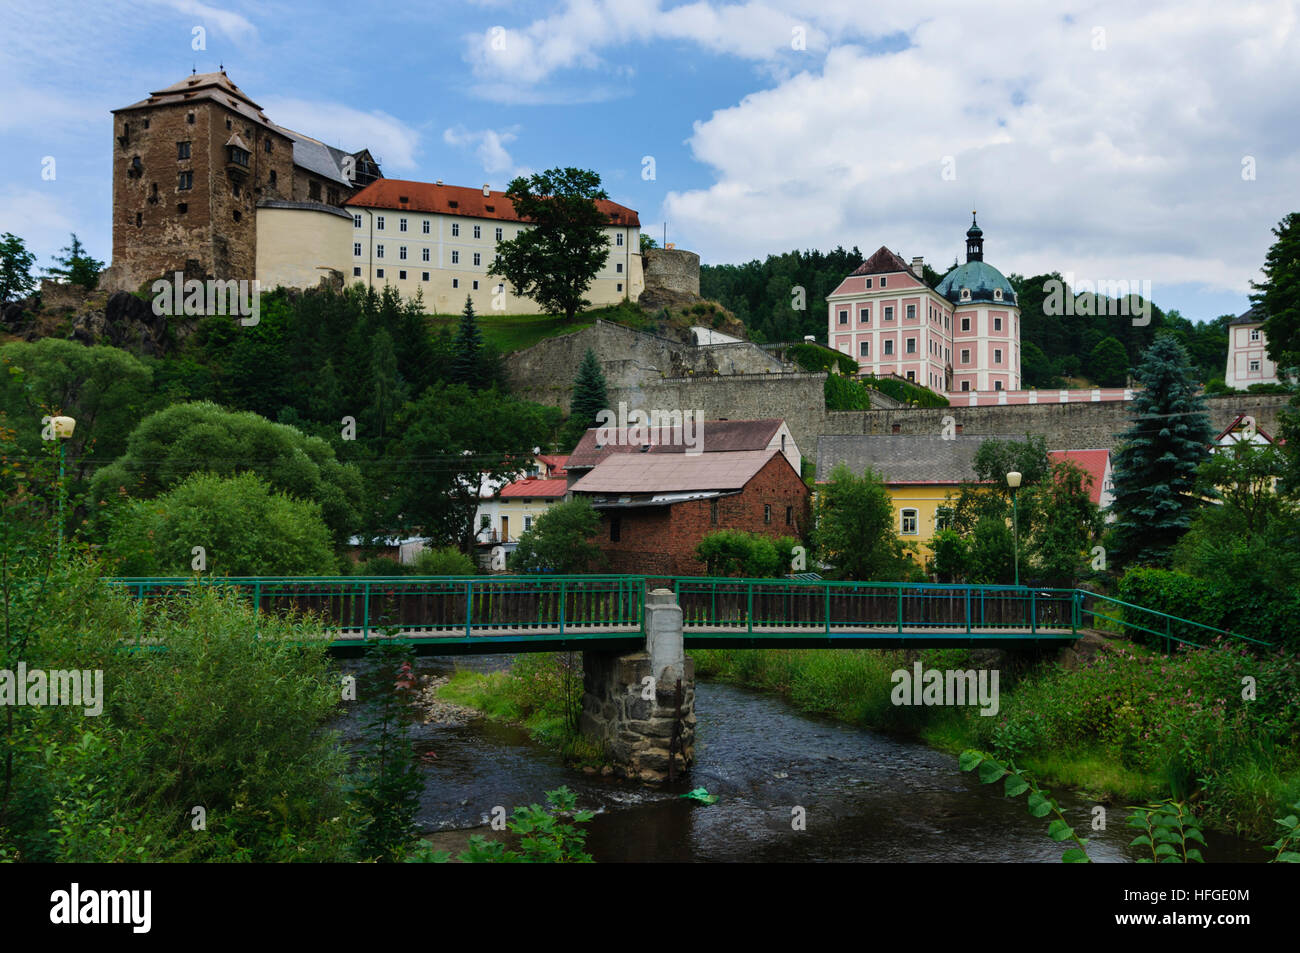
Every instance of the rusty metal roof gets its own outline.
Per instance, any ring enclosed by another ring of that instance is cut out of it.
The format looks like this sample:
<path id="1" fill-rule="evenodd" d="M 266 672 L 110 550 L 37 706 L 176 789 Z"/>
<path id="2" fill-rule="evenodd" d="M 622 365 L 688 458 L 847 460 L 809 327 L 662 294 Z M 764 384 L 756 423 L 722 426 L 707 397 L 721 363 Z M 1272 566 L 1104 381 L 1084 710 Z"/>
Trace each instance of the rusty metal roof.
<path id="1" fill-rule="evenodd" d="M 608 457 L 572 486 L 574 493 L 616 493 L 620 494 L 663 493 L 742 489 L 770 459 L 781 454 L 778 450 L 750 450 L 684 454 L 616 454 Z"/>
<path id="2" fill-rule="evenodd" d="M 705 453 L 765 450 L 784 422 L 780 417 L 752 420 L 705 420 L 698 424 L 697 444 Z M 603 435 L 600 428 L 588 429 L 568 458 L 567 470 L 590 469 L 611 455 L 618 453 L 640 453 L 645 443 L 636 431 L 641 428 L 609 428 Z M 646 429 L 650 438 L 648 454 L 683 453 L 689 450 L 678 428 Z M 609 443 L 599 445 L 597 437 L 613 438 Z"/>

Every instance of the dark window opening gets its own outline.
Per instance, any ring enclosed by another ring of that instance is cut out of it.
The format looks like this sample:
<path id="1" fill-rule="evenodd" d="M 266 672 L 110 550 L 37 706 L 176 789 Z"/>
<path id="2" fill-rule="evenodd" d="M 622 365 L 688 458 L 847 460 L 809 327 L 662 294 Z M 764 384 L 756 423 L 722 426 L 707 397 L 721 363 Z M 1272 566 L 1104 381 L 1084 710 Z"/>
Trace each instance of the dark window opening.
<path id="1" fill-rule="evenodd" d="M 710 501 L 710 520 L 712 525 L 717 525 L 719 520 L 719 509 L 718 500 L 714 499 Z"/>
<path id="2" fill-rule="evenodd" d="M 891 427 L 891 434 L 899 434 L 901 431 L 901 425 L 898 423 L 893 423 Z"/>
<path id="3" fill-rule="evenodd" d="M 794 506 L 787 506 L 785 519 L 786 525 L 793 525 L 793 520 Z"/>
<path id="4" fill-rule="evenodd" d="M 770 524 L 772 520 L 772 508 L 770 504 L 764 504 L 764 524 Z"/>
<path id="5" fill-rule="evenodd" d="M 265 139 L 265 150 L 268 154 L 272 152 L 272 141 L 269 137 Z"/>
<path id="6" fill-rule="evenodd" d="M 238 223 L 242 217 L 241 213 L 238 209 L 233 212 L 233 220 Z"/>
<path id="7" fill-rule="evenodd" d="M 193 171 L 185 171 L 179 173 L 178 180 L 178 190 L 187 190 L 192 189 L 193 183 Z"/>
<path id="8" fill-rule="evenodd" d="M 312 200 L 319 201 L 321 196 L 321 190 L 320 183 L 316 181 L 312 181 L 309 185 L 309 198 Z"/>
<path id="9" fill-rule="evenodd" d="M 234 164 L 246 168 L 249 166 L 249 162 L 250 154 L 245 150 L 233 145 L 229 147 L 229 161 Z"/>
<path id="10" fill-rule="evenodd" d="M 274 187 L 277 183 L 277 173 L 275 170 L 271 170 L 269 174 L 269 184 Z"/>
<path id="11" fill-rule="evenodd" d="M 329 188 L 327 195 L 327 203 L 335 206 L 339 204 L 339 194 L 337 188 Z"/>
<path id="12" fill-rule="evenodd" d="M 191 112 L 187 114 L 187 124 L 195 124 L 195 113 Z"/>
<path id="13" fill-rule="evenodd" d="M 179 214 L 186 214 L 188 210 L 188 204 L 183 202 L 177 204 L 177 210 Z"/>
<path id="14" fill-rule="evenodd" d="M 143 129 L 149 129 L 150 125 L 150 120 L 147 118 L 143 120 Z"/>
<path id="15" fill-rule="evenodd" d="M 226 128 L 227 130 L 231 130 L 233 128 L 231 119 L 227 118 L 225 122 Z"/>
<path id="16" fill-rule="evenodd" d="M 191 142 L 187 141 L 177 142 L 177 156 L 178 160 L 190 159 L 191 155 Z"/>
<path id="17" fill-rule="evenodd" d="M 138 212 L 136 214 L 136 221 L 135 223 L 137 227 L 142 227 L 142 213 Z"/>
<path id="18" fill-rule="evenodd" d="M 611 517 L 610 524 L 610 541 L 617 542 L 621 540 L 621 517 Z"/>

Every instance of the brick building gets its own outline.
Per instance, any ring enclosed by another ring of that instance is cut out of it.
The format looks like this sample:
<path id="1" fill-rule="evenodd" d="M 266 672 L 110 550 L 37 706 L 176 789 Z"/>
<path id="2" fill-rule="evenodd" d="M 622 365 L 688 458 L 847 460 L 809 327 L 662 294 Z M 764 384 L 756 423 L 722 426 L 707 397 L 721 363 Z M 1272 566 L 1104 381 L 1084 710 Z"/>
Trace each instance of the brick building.
<path id="1" fill-rule="evenodd" d="M 652 575 L 700 575 L 704 565 L 694 557 L 695 546 L 709 533 L 729 528 L 776 537 L 801 537 L 809 527 L 809 489 L 787 457 L 778 449 L 703 452 L 698 454 L 612 453 L 571 486 L 573 497 L 586 497 L 603 518 L 599 543 L 609 562 L 608 572 Z"/>
<path id="2" fill-rule="evenodd" d="M 113 265 L 100 284 L 108 288 L 134 290 L 144 282 L 182 269 L 192 277 L 250 280 L 258 276 L 259 234 L 266 226 L 260 211 L 275 208 L 276 243 L 289 246 L 295 238 L 331 227 L 342 237 L 352 217 L 340 208 L 355 192 L 382 175 L 369 151 L 347 153 L 273 123 L 261 108 L 222 72 L 197 74 L 151 94 L 144 100 L 113 111 Z M 305 262 L 312 285 L 320 275 L 316 262 Z"/>

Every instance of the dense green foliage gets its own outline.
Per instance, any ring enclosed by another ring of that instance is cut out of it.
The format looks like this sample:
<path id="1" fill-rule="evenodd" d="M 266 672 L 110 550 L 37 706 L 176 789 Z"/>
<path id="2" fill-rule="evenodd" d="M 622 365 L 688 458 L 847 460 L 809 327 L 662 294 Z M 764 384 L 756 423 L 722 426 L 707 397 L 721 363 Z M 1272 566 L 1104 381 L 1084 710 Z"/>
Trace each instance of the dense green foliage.
<path id="1" fill-rule="evenodd" d="M 519 217 L 529 225 L 514 238 L 496 243 L 496 258 L 488 274 L 503 276 L 519 295 L 531 297 L 546 313 L 561 314 L 571 321 L 578 310 L 590 303 L 583 295 L 607 260 L 609 240 L 603 232 L 610 219 L 596 204 L 596 200 L 609 198 L 595 172 L 573 168 L 556 168 L 512 180 L 505 193 Z"/>
<path id="2" fill-rule="evenodd" d="M 96 500 L 110 500 L 124 493 L 138 500 L 153 499 L 195 474 L 206 473 L 224 476 L 255 474 L 275 490 L 318 507 L 336 542 L 357 530 L 364 487 L 357 466 L 339 463 L 330 444 L 321 438 L 306 436 L 294 427 L 271 422 L 252 412 L 230 412 L 210 403 L 173 404 L 143 419 L 131 434 L 124 453 L 112 464 L 99 471 L 92 482 Z"/>
<path id="3" fill-rule="evenodd" d="M 793 552 L 798 541 L 789 537 L 772 538 L 764 535 L 734 530 L 723 530 L 706 534 L 695 548 L 696 558 L 705 564 L 705 574 L 712 577 L 733 576 L 747 578 L 782 577 L 792 571 Z"/>
<path id="4" fill-rule="evenodd" d="M 102 713 L 92 718 L 73 706 L 7 706 L 5 732 L 6 778 L 0 793 L 0 843 L 12 860 L 80 862 L 222 860 L 229 861 L 344 860 L 352 857 L 352 825 L 360 819 L 345 791 L 346 759 L 327 727 L 340 698 L 323 649 L 295 645 L 309 635 L 306 627 L 274 616 L 255 615 L 250 607 L 216 590 L 137 606 L 124 591 L 108 592 L 92 565 L 67 565 L 39 583 L 31 579 L 5 590 L 10 632 L 25 632 L 22 645 L 9 637 L 0 667 L 13 669 L 21 658 L 29 668 L 103 671 Z M 161 640 L 167 651 L 122 651 L 121 646 L 145 638 Z"/>
<path id="5" fill-rule="evenodd" d="M 857 410 L 868 410 L 871 406 L 870 394 L 858 379 L 835 374 L 828 374 L 824 383 L 824 394 L 825 406 L 828 411 Z"/>
<path id="6" fill-rule="evenodd" d="M 508 568 L 515 572 L 581 573 L 603 563 L 603 554 L 598 544 L 592 541 L 601 528 L 601 516 L 584 496 L 553 505 L 537 518 L 532 527 L 521 534 L 516 548 L 508 559 Z"/>
<path id="7" fill-rule="evenodd" d="M 388 461 L 401 472 L 394 473 L 389 498 L 394 511 L 389 525 L 469 547 L 474 515 L 480 501 L 481 481 L 503 483 L 514 477 L 537 447 L 550 447 L 561 415 L 558 409 L 514 399 L 495 390 L 472 392 L 463 385 L 439 385 L 429 388 L 419 399 L 407 404 L 397 419 L 401 435 L 396 440 Z"/>
<path id="8" fill-rule="evenodd" d="M 1145 354 L 1136 374 L 1140 387 L 1129 407 L 1130 422 L 1113 457 L 1114 500 L 1112 506 L 1117 521 L 1108 549 L 1118 563 L 1159 564 L 1166 560 L 1173 546 L 1188 528 L 1193 514 L 1204 504 L 1197 492 L 1197 468 L 1208 455 L 1207 447 L 1213 436 L 1203 398 L 1198 392 L 1185 349 L 1170 336 L 1160 336 Z"/>
<path id="9" fill-rule="evenodd" d="M 42 416 L 62 414 L 75 418 L 77 427 L 65 446 L 69 471 L 78 485 L 125 450 L 128 438 L 150 406 L 153 377 L 148 367 L 126 351 L 106 346 L 87 347 L 73 341 L 45 338 L 30 342 L 17 342 L 0 346 L 0 411 L 6 416 L 23 452 L 34 455 L 42 445 Z"/>
<path id="10" fill-rule="evenodd" d="M 829 372 L 833 368 L 838 368 L 840 374 L 850 376 L 857 375 L 858 365 L 854 359 L 836 350 L 810 342 L 800 342 L 787 348 L 785 352 L 786 360 L 793 362 L 802 370 L 810 373 L 821 372 Z"/>
<path id="11" fill-rule="evenodd" d="M 864 385 L 887 395 L 908 405 L 924 407 L 949 407 L 949 400 L 944 396 L 912 382 L 892 377 L 878 377 L 871 375 L 863 375 L 859 379 Z"/>
<path id="12" fill-rule="evenodd" d="M 256 474 L 244 472 L 230 478 L 197 472 L 153 499 L 131 501 L 114 512 L 105 550 L 123 576 L 181 576 L 199 570 L 222 576 L 289 575 L 332 575 L 339 569 L 319 504 L 307 499 L 295 499 L 276 491 Z"/>
<path id="13" fill-rule="evenodd" d="M 879 475 L 869 470 L 861 476 L 854 475 L 847 466 L 841 464 L 832 471 L 828 482 L 821 486 L 817 495 L 815 521 L 812 539 L 817 558 L 831 566 L 830 573 L 836 578 L 866 581 L 912 579 L 920 572 L 908 546 L 896 536 L 893 506 Z"/>
<path id="14" fill-rule="evenodd" d="M 700 293 L 704 298 L 720 302 L 747 326 L 752 341 L 802 341 L 805 335 L 814 335 L 818 340 L 825 341 L 827 329 L 827 314 L 825 299 L 864 259 L 856 247 L 850 251 L 837 247 L 833 252 L 799 251 L 769 256 L 762 262 L 755 260 L 739 265 L 702 265 L 700 271 Z"/>

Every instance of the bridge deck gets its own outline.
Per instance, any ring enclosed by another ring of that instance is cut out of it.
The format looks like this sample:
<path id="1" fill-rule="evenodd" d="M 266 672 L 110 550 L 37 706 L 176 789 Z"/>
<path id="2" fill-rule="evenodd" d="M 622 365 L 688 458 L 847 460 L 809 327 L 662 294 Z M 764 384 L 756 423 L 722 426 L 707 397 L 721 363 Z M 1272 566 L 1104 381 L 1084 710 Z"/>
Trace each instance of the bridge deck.
<path id="1" fill-rule="evenodd" d="M 686 626 L 683 637 L 687 647 L 714 648 L 826 648 L 967 647 L 971 646 L 1002 647 L 1069 643 L 1078 636 L 1068 628 L 1013 629 L 1009 628 L 968 629 L 941 625 L 912 627 L 852 624 L 826 626 L 774 625 L 748 627 L 744 624 Z M 414 646 L 419 654 L 465 654 L 621 648 L 634 648 L 645 641 L 640 625 L 609 626 L 576 624 L 564 627 L 511 626 L 475 628 L 469 636 L 461 629 L 405 628 L 388 637 L 370 631 L 368 639 L 362 629 L 322 631 L 321 638 L 330 642 L 331 651 L 341 655 L 359 653 L 367 645 L 386 640 Z"/>

